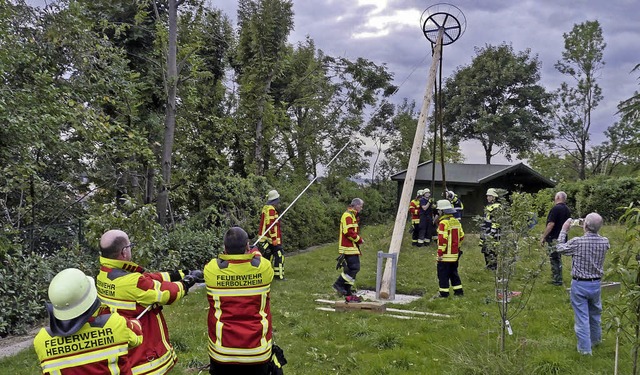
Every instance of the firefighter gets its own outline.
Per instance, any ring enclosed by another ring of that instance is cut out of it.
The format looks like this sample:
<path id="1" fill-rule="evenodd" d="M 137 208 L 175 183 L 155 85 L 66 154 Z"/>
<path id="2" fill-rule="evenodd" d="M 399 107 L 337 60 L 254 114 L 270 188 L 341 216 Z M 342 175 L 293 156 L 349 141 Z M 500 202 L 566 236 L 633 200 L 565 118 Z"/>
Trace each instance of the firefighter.
<path id="1" fill-rule="evenodd" d="M 420 199 L 423 193 L 423 190 L 418 190 L 415 199 L 411 200 L 409 208 L 409 212 L 411 216 L 411 222 L 412 228 L 411 226 L 412 240 L 412 246 L 418 246 L 419 229 L 420 219 Z"/>
<path id="2" fill-rule="evenodd" d="M 138 318 L 143 329 L 145 339 L 142 345 L 129 352 L 133 373 L 156 374 L 166 374 L 177 362 L 176 352 L 169 341 L 168 329 L 162 311 L 162 306 L 171 304 L 181 299 L 196 282 L 202 279 L 202 271 L 179 271 L 151 273 L 132 261 L 132 248 L 134 244 L 130 242 L 127 234 L 120 230 L 109 230 L 101 237 L 99 245 L 101 253 L 100 262 L 101 267 L 97 279 L 97 291 L 101 301 L 127 318 Z"/>
<path id="3" fill-rule="evenodd" d="M 462 255 L 461 244 L 464 238 L 464 232 L 461 224 L 459 220 L 453 216 L 457 212 L 449 200 L 444 199 L 437 202 L 437 208 L 439 217 L 437 231 L 438 235 L 437 264 L 437 274 L 439 282 L 439 297 L 445 298 L 449 296 L 450 285 L 455 295 L 459 296 L 463 296 L 463 287 L 458 273 L 459 257 Z"/>
<path id="4" fill-rule="evenodd" d="M 262 251 L 263 256 L 272 263 L 274 270 L 276 280 L 285 280 L 284 273 L 284 264 L 285 258 L 282 243 L 282 235 L 280 227 L 280 219 L 275 223 L 267 233 L 267 229 L 278 219 L 278 213 L 277 208 L 280 201 L 280 195 L 276 190 L 272 190 L 267 193 L 266 203 L 263 207 L 261 213 L 259 233 L 262 238 L 259 246 Z"/>
<path id="5" fill-rule="evenodd" d="M 432 237 L 436 234 L 433 223 L 434 209 L 433 199 L 431 197 L 431 193 L 430 189 L 426 188 L 421 192 L 423 193 L 420 199 L 420 212 L 419 233 L 417 246 L 420 247 L 427 245 L 431 242 Z"/>
<path id="6" fill-rule="evenodd" d="M 497 266 L 497 254 L 493 247 L 500 238 L 500 225 L 495 221 L 497 212 L 501 207 L 501 204 L 497 201 L 498 197 L 497 189 L 493 188 L 488 188 L 486 195 L 487 203 L 484 209 L 484 220 L 481 227 L 480 240 L 481 252 L 483 253 L 485 260 L 486 268 L 490 270 L 496 270 Z M 492 244 L 488 243 L 492 240 Z"/>
<path id="7" fill-rule="evenodd" d="M 80 269 L 68 268 L 58 273 L 49 284 L 48 295 L 51 302 L 45 305 L 49 314 L 49 326 L 41 329 L 34 339 L 34 347 L 44 374 L 119 374 L 132 375 L 129 350 L 143 343 L 142 328 L 138 321 L 127 319 L 102 304 L 98 296 L 93 278 L 85 275 Z"/>
<path id="8" fill-rule="evenodd" d="M 333 288 L 340 294 L 344 296 L 347 302 L 361 302 L 361 298 L 355 294 L 354 288 L 356 276 L 360 269 L 360 259 L 361 251 L 360 247 L 364 241 L 360 235 L 359 220 L 359 215 L 363 208 L 364 203 L 362 199 L 358 198 L 354 198 L 342 216 L 340 223 L 338 268 L 342 267 L 343 271 L 334 283 Z"/>
<path id="9" fill-rule="evenodd" d="M 270 308 L 270 287 L 275 273 L 269 261 L 261 256 L 260 252 L 251 250 L 247 233 L 241 227 L 232 227 L 224 235 L 224 252 L 207 264 L 204 269 L 204 274 L 209 304 L 208 323 L 208 351 L 210 359 L 210 373 L 218 375 L 233 374 L 266 374 L 272 358 L 273 341 L 272 334 L 272 316 Z"/>
<path id="10" fill-rule="evenodd" d="M 460 220 L 462 217 L 464 206 L 461 200 L 458 195 L 454 192 L 449 190 L 445 192 L 446 199 L 450 201 L 453 207 L 456 211 L 453 215 L 456 219 Z"/>

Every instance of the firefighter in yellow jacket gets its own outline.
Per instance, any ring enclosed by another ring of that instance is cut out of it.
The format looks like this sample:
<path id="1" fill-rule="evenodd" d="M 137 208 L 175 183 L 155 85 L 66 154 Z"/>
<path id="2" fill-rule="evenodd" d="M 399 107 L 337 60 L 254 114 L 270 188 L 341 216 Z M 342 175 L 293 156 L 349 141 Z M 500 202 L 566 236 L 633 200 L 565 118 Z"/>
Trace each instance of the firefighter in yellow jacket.
<path id="1" fill-rule="evenodd" d="M 123 316 L 129 318 L 139 318 L 145 337 L 144 343 L 130 352 L 133 374 L 165 374 L 176 364 L 177 358 L 175 351 L 169 341 L 168 329 L 162 311 L 162 306 L 172 304 L 186 295 L 189 288 L 202 278 L 202 271 L 185 272 L 181 271 L 150 273 L 132 261 L 132 245 L 127 234 L 120 230 L 109 230 L 100 238 L 100 270 L 96 281 L 98 294 L 103 303 L 118 311 Z"/>
<path id="2" fill-rule="evenodd" d="M 360 302 L 361 298 L 355 294 L 353 289 L 355 284 L 356 276 L 360 269 L 360 258 L 361 252 L 360 247 L 363 243 L 363 239 L 360 237 L 359 216 L 364 204 L 363 200 L 359 198 L 354 198 L 351 203 L 341 217 L 339 239 L 339 247 L 338 268 L 342 267 L 343 271 L 332 286 L 337 292 L 346 297 L 346 302 Z"/>
<path id="3" fill-rule="evenodd" d="M 263 206 L 261 213 L 259 233 L 261 237 L 260 246 L 263 256 L 273 264 L 274 271 L 276 280 L 284 280 L 284 264 L 285 258 L 282 243 L 282 236 L 280 224 L 280 220 L 276 221 L 278 217 L 277 207 L 280 201 L 280 194 L 275 190 L 268 191 L 266 205 Z"/>
<path id="4" fill-rule="evenodd" d="M 439 216 L 437 229 L 438 239 L 437 262 L 437 274 L 439 282 L 439 297 L 448 297 L 450 287 L 453 289 L 454 295 L 463 296 L 463 287 L 458 273 L 459 257 L 462 255 L 461 244 L 464 238 L 464 232 L 460 221 L 453 216 L 457 212 L 449 200 L 444 199 L 437 202 L 437 208 Z"/>
<path id="5" fill-rule="evenodd" d="M 418 190 L 415 198 L 410 202 L 409 209 L 409 213 L 411 217 L 412 232 L 412 246 L 418 246 L 419 233 L 420 229 L 420 199 L 423 194 L 423 190 Z"/>
<path id="6" fill-rule="evenodd" d="M 501 208 L 501 205 L 498 201 L 498 194 L 496 188 L 488 188 L 486 195 L 487 203 L 484 209 L 484 220 L 481 226 L 480 239 L 479 245 L 484 256 L 487 270 L 496 270 L 497 266 L 497 254 L 494 248 L 496 243 L 500 240 L 500 226 L 496 220 L 496 216 Z"/>
<path id="7" fill-rule="evenodd" d="M 208 325 L 210 368 L 210 373 L 218 375 L 251 374 L 265 374 L 272 358 L 272 318 L 270 308 L 270 286 L 274 276 L 274 272 L 269 261 L 262 257 L 259 251 L 250 249 L 248 235 L 242 228 L 234 227 L 228 230 L 224 237 L 224 253 L 209 262 L 204 269 L 204 274 L 209 304 Z"/>
<path id="8" fill-rule="evenodd" d="M 86 276 L 80 269 L 68 268 L 57 274 L 52 280 L 48 289 L 48 295 L 51 303 L 46 305 L 49 315 L 49 326 L 41 329 L 34 339 L 34 348 L 39 359 L 43 374 L 115 374 L 132 375 L 129 353 L 130 349 L 143 343 L 142 329 L 138 321 L 127 319 L 112 311 L 99 300 L 93 278 Z"/>

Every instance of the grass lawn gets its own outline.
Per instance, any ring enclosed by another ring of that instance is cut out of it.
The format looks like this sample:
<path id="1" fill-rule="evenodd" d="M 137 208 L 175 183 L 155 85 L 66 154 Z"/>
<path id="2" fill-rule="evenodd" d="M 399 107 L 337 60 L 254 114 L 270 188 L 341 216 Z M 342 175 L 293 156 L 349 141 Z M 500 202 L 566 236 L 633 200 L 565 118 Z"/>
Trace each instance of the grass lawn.
<path id="1" fill-rule="evenodd" d="M 603 344 L 595 349 L 591 358 L 577 354 L 573 323 L 573 313 L 566 288 L 550 285 L 549 263 L 545 263 L 532 291 L 511 300 L 510 311 L 519 313 L 510 319 L 514 334 L 506 337 L 506 350 L 500 351 L 501 322 L 498 305 L 495 300 L 495 285 L 492 272 L 485 270 L 476 235 L 467 234 L 460 270 L 465 296 L 430 300 L 437 292 L 435 246 L 424 248 L 411 248 L 409 235 L 405 235 L 404 244 L 399 259 L 397 293 L 423 295 L 421 299 L 406 305 L 386 305 L 391 307 L 453 315 L 451 319 L 431 318 L 404 320 L 364 311 L 340 312 L 318 311 L 315 298 L 338 299 L 330 286 L 339 274 L 335 269 L 336 243 L 286 258 L 286 281 L 273 283 L 271 295 L 275 341 L 284 349 L 288 362 L 284 369 L 286 374 L 578 374 L 614 374 L 615 334 L 605 331 Z M 201 288 L 192 292 L 176 305 L 165 308 L 171 340 L 178 352 L 179 362 L 171 374 L 198 374 L 208 364 L 206 323 L 207 305 L 205 290 Z M 359 289 L 375 289 L 376 251 L 388 251 L 392 230 L 390 225 L 363 228 L 364 240 L 362 266 L 357 282 Z M 2 373 L 18 375 L 39 373 L 35 352 L 31 349 L 0 361 Z M 525 268 L 534 269 L 543 255 L 540 247 L 524 250 L 518 265 L 517 277 L 525 277 Z M 631 373 L 630 344 L 620 346 L 619 374 Z M 621 236 L 622 228 L 606 227 L 602 233 L 609 237 L 614 247 Z M 563 257 L 565 286 L 570 286 L 570 258 Z M 512 280 L 512 290 L 522 290 L 522 280 Z M 603 300 L 606 315 L 608 295 L 604 293 Z M 538 237 L 540 225 L 533 234 Z"/>

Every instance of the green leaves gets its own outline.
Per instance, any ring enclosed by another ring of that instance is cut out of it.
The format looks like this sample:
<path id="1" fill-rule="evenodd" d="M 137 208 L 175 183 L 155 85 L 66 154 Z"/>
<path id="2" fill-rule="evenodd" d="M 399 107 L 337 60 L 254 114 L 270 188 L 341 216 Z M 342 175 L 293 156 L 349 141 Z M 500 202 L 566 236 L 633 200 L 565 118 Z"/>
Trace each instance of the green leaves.
<path id="1" fill-rule="evenodd" d="M 549 105 L 551 97 L 542 86 L 538 85 L 540 64 L 536 56 L 531 57 L 529 49 L 515 54 L 510 45 L 503 44 L 499 46 L 488 46 L 476 49 L 476 56 L 470 66 L 458 68 L 453 76 L 446 80 L 443 90 L 445 134 L 456 142 L 464 140 L 477 140 L 484 146 L 486 162 L 490 163 L 492 157 L 501 151 L 508 160 L 514 155 L 520 156 L 524 153 L 539 146 L 541 142 L 551 139 L 550 128 L 545 119 L 550 110 Z"/>

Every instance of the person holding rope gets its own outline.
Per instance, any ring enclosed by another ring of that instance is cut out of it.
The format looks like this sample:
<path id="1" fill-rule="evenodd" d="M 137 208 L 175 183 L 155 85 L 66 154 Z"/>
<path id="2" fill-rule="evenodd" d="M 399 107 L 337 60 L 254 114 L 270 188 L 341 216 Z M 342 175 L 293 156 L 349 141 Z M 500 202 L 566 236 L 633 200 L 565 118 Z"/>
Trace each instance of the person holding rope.
<path id="1" fill-rule="evenodd" d="M 439 282 L 439 297 L 446 298 L 449 296 L 450 285 L 453 290 L 455 296 L 461 296 L 464 294 L 460 277 L 458 272 L 459 258 L 462 254 L 461 244 L 464 238 L 464 232 L 460 221 L 454 217 L 456 211 L 449 200 L 445 199 L 437 201 L 438 219 L 437 231 L 438 235 L 437 250 L 437 275 Z"/>
<path id="2" fill-rule="evenodd" d="M 346 211 L 342 215 L 340 223 L 339 246 L 339 253 L 337 268 L 342 267 L 343 271 L 334 283 L 333 288 L 340 294 L 344 296 L 347 302 L 360 302 L 363 300 L 356 295 L 353 289 L 355 284 L 356 276 L 360 269 L 360 259 L 361 251 L 360 247 L 364 242 L 360 235 L 359 220 L 359 215 L 363 208 L 364 202 L 361 198 L 354 198 L 349 205 Z"/>
<path id="3" fill-rule="evenodd" d="M 275 280 L 285 280 L 284 273 L 284 264 L 285 258 L 282 243 L 282 235 L 280 225 L 279 215 L 277 210 L 280 200 L 280 194 L 275 190 L 268 191 L 267 200 L 261 211 L 260 225 L 258 233 L 260 234 L 261 240 L 259 243 L 259 247 L 262 251 L 263 256 L 272 263 L 275 275 Z"/>
<path id="4" fill-rule="evenodd" d="M 275 273 L 269 261 L 261 256 L 260 252 L 250 246 L 247 233 L 241 227 L 232 227 L 223 235 L 224 251 L 204 267 L 204 275 L 209 303 L 208 324 L 208 352 L 210 359 L 210 374 L 221 375 L 267 375 L 286 363 L 281 350 L 274 345 L 272 334 L 272 316 L 270 306 L 270 288 Z"/>
<path id="5" fill-rule="evenodd" d="M 179 271 L 151 273 L 132 261 L 132 248 L 134 244 L 130 242 L 127 234 L 120 230 L 110 230 L 102 235 L 99 245 L 101 253 L 100 262 L 101 267 L 96 281 L 98 295 L 104 303 L 126 318 L 138 318 L 144 333 L 144 342 L 130 352 L 133 373 L 156 374 L 164 374 L 170 371 L 177 361 L 176 353 L 169 341 L 169 333 L 161 306 L 172 304 L 184 297 L 192 286 L 203 279 L 202 271 Z"/>
<path id="6" fill-rule="evenodd" d="M 419 232 L 417 247 L 421 247 L 429 245 L 434 236 L 437 236 L 433 222 L 434 214 L 434 202 L 432 197 L 431 199 L 431 193 L 430 189 L 426 188 L 422 191 L 422 195 L 420 198 L 420 209 Z"/>
<path id="7" fill-rule="evenodd" d="M 43 374 L 113 374 L 132 375 L 129 351 L 143 342 L 142 327 L 136 319 L 127 319 L 103 304 L 98 297 L 93 278 L 85 275 L 80 269 L 68 268 L 58 273 L 51 281 L 48 288 L 48 295 L 51 302 L 46 305 L 49 316 L 49 325 L 39 331 L 34 340 L 34 346 Z"/>
<path id="8" fill-rule="evenodd" d="M 418 242 L 420 227 L 420 199 L 423 193 L 423 190 L 418 190 L 415 199 L 411 200 L 409 207 L 409 213 L 411 217 L 411 222 L 412 246 L 418 246 Z"/>

